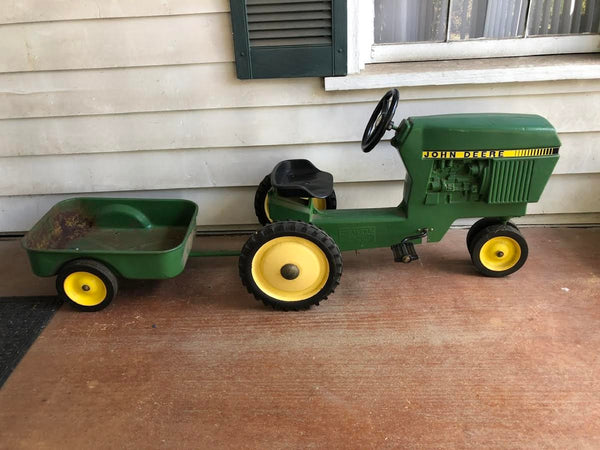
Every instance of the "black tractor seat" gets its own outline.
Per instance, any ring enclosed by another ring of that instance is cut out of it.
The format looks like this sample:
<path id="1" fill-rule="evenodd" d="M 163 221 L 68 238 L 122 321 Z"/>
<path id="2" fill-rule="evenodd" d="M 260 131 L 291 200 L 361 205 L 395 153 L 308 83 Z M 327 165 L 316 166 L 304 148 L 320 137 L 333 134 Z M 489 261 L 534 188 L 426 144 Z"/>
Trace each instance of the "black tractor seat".
<path id="1" fill-rule="evenodd" d="M 333 176 L 329 173 L 321 171 L 309 161 L 305 159 L 284 160 L 275 167 L 271 173 L 271 184 L 281 196 L 288 197 L 304 197 L 325 198 L 332 194 L 333 190 Z"/>

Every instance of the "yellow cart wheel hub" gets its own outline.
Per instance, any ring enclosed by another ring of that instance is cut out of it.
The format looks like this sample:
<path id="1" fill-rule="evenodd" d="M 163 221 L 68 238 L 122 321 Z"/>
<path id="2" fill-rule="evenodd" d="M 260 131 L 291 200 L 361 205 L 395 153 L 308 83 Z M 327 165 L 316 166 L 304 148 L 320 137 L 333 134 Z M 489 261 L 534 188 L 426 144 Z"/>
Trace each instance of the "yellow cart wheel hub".
<path id="1" fill-rule="evenodd" d="M 521 256 L 521 248 L 518 242 L 511 237 L 503 236 L 499 236 L 489 240 L 480 248 L 480 260 L 484 267 L 490 270 L 500 272 L 508 270 L 517 264 Z"/>
<path id="2" fill-rule="evenodd" d="M 107 296 L 107 287 L 101 278 L 91 273 L 82 271 L 72 273 L 63 281 L 63 289 L 67 296 L 74 302 L 82 306 L 96 306 L 102 302 Z"/>
<path id="3" fill-rule="evenodd" d="M 329 263 L 325 254 L 316 244 L 304 238 L 293 236 L 286 236 L 271 240 L 259 248 L 252 261 L 252 277 L 259 289 L 267 295 L 278 300 L 291 302 L 304 300 L 313 297 L 324 287 L 329 277 Z"/>

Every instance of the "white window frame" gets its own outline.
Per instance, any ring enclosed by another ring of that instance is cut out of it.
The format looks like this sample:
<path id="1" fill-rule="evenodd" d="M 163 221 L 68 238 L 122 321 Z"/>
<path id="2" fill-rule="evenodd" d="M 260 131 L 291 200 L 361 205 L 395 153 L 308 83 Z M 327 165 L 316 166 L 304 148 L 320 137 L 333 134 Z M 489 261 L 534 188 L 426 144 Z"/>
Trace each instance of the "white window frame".
<path id="1" fill-rule="evenodd" d="M 374 0 L 348 0 L 348 73 L 357 73 L 364 69 L 366 64 L 440 60 L 547 55 L 578 53 L 591 53 L 600 51 L 600 34 L 528 37 L 525 29 L 525 38 L 493 39 L 477 39 L 460 41 L 425 43 L 379 44 L 374 43 Z"/>

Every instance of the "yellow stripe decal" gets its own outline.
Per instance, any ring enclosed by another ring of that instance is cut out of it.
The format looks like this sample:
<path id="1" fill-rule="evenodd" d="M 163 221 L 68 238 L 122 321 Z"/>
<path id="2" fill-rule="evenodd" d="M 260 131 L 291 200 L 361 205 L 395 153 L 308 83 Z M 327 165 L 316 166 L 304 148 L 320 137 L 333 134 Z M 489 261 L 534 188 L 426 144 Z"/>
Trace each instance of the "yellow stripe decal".
<path id="1" fill-rule="evenodd" d="M 535 149 L 525 149 L 503 150 L 474 150 L 470 151 L 432 150 L 422 152 L 422 159 L 478 159 L 501 158 L 535 157 L 544 156 L 557 155 L 559 151 L 559 148 L 539 148 Z"/>

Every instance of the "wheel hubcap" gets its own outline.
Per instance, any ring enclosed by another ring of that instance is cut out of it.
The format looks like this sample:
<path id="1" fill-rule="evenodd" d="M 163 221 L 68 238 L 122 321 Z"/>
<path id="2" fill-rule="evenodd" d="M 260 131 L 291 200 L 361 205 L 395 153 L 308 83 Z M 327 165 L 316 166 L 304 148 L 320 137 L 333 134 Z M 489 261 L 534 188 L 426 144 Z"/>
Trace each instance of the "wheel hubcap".
<path id="1" fill-rule="evenodd" d="M 329 277 L 329 263 L 325 254 L 317 245 L 305 238 L 294 236 L 284 236 L 267 242 L 261 246 L 254 256 L 252 263 L 252 276 L 258 288 L 269 296 L 281 301 L 300 301 L 313 297 L 324 287 Z"/>
<path id="2" fill-rule="evenodd" d="M 283 277 L 287 280 L 293 280 L 297 278 L 299 274 L 299 269 L 296 265 L 292 264 L 286 264 L 281 268 L 280 272 Z"/>
<path id="3" fill-rule="evenodd" d="M 489 240 L 481 247 L 480 254 L 480 260 L 484 267 L 490 270 L 499 272 L 508 270 L 517 264 L 521 257 L 521 248 L 518 242 L 513 238 L 506 236 L 498 236 Z"/>
<path id="4" fill-rule="evenodd" d="M 107 297 L 107 287 L 101 278 L 94 274 L 82 271 L 69 274 L 63 283 L 63 288 L 66 295 L 74 302 L 83 306 L 96 306 L 101 303 Z"/>

